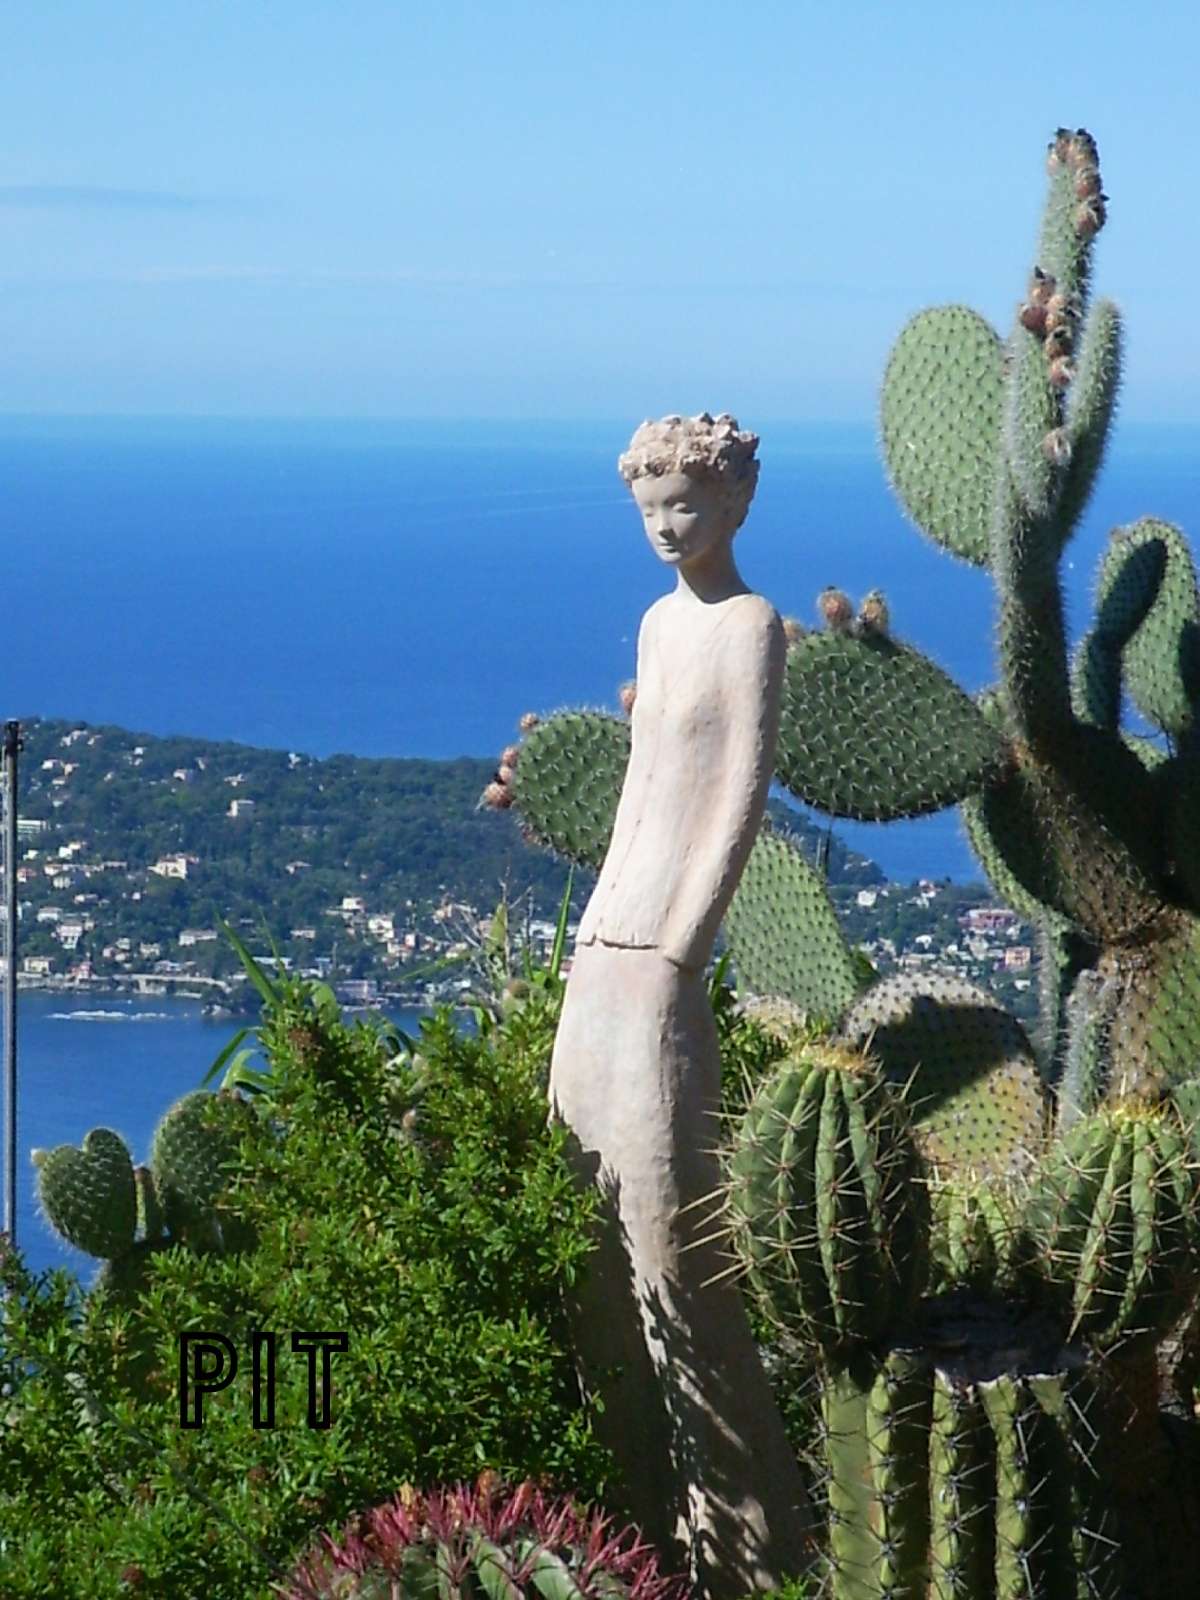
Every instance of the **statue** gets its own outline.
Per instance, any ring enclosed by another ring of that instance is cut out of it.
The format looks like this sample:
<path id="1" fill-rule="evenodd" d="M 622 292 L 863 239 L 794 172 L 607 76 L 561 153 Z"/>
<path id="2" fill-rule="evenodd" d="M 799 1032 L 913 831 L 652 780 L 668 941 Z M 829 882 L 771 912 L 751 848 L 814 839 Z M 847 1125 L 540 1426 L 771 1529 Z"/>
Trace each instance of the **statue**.
<path id="1" fill-rule="evenodd" d="M 675 588 L 649 608 L 639 630 L 631 753 L 606 860 L 581 921 L 551 1064 L 551 1111 L 571 1128 L 571 1152 L 582 1181 L 596 1183 L 606 1199 L 602 1237 L 572 1309 L 583 1380 L 604 1399 L 598 1429 L 623 1470 L 626 1508 L 667 1556 L 686 1559 L 698 1595 L 723 1600 L 777 1585 L 809 1566 L 811 1515 L 798 1470 L 708 1207 L 720 1180 L 716 1143 L 721 1071 L 718 1040 L 704 976 L 717 931 L 754 843 L 772 774 L 786 646 L 781 621 L 767 601 L 748 590 L 735 565 L 731 543 L 749 508 L 757 478 L 756 435 L 740 432 L 733 417 L 703 415 L 642 424 L 619 463 L 655 554 L 676 572 Z"/>

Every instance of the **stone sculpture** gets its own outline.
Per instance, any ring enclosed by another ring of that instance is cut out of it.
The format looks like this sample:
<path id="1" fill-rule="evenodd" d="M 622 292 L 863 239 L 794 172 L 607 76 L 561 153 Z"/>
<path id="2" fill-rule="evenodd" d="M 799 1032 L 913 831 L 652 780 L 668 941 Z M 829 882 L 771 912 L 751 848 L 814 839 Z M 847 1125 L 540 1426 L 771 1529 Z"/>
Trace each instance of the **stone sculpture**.
<path id="1" fill-rule="evenodd" d="M 605 1198 L 602 1238 L 573 1309 L 584 1382 L 603 1397 L 602 1434 L 622 1468 L 629 1511 L 667 1554 L 687 1561 L 696 1594 L 717 1600 L 775 1586 L 807 1565 L 810 1516 L 805 1491 L 706 1201 L 721 1182 L 716 1151 L 721 1058 L 703 970 L 761 821 L 773 766 L 786 647 L 781 621 L 767 601 L 748 590 L 735 565 L 731 543 L 749 508 L 757 479 L 756 440 L 730 417 L 702 415 L 643 424 L 619 462 L 655 554 L 676 572 L 676 588 L 649 608 L 640 627 L 630 757 L 608 853 L 580 925 L 551 1066 L 551 1111 L 568 1125 L 580 1178 L 597 1184 Z"/>

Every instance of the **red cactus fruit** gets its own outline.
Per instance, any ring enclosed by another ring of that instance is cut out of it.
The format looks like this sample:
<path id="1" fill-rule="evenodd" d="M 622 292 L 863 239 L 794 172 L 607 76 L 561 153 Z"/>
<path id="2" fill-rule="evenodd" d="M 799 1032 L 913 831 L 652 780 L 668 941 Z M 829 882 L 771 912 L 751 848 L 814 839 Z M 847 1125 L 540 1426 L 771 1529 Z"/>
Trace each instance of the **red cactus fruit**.
<path id="1" fill-rule="evenodd" d="M 503 750 L 500 757 L 500 763 L 502 767 L 515 768 L 520 757 L 520 745 L 509 745 Z"/>
<path id="2" fill-rule="evenodd" d="M 493 781 L 486 786 L 481 797 L 482 804 L 492 809 L 509 809 L 513 803 L 513 792 L 507 784 L 499 781 Z"/>
<path id="3" fill-rule="evenodd" d="M 623 711 L 627 716 L 632 713 L 637 691 L 636 682 L 631 680 L 621 684 L 618 690 L 618 700 Z"/>

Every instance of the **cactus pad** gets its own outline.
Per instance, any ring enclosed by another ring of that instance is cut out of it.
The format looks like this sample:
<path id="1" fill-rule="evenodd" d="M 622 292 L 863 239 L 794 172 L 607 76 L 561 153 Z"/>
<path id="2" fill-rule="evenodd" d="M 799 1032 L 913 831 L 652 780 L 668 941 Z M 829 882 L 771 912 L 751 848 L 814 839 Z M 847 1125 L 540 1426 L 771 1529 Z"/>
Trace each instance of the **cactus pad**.
<path id="1" fill-rule="evenodd" d="M 737 1132 L 727 1164 L 727 1203 L 733 1246 L 766 1313 L 834 1361 L 856 1347 L 873 1343 L 910 1312 L 923 1286 L 928 1230 L 927 1202 L 916 1149 L 899 1104 L 868 1059 L 842 1048 L 812 1044 L 800 1048 L 784 1059 L 758 1087 Z"/>
<path id="2" fill-rule="evenodd" d="M 956 976 L 932 973 L 913 976 L 902 974 L 882 981 L 864 994 L 843 1017 L 837 1037 L 846 1048 L 868 1052 L 879 1061 L 886 1079 L 906 1093 L 906 1102 L 924 1158 L 940 1173 L 967 1172 L 992 1178 L 1026 1171 L 1039 1152 L 1045 1135 L 1046 1098 L 1033 1051 L 1023 1028 L 987 992 Z"/>
<path id="3" fill-rule="evenodd" d="M 630 754 L 631 732 L 628 721 L 598 712 L 561 713 L 533 727 L 523 741 L 513 783 L 515 805 L 532 840 L 596 872 L 603 865 Z"/>
<path id="4" fill-rule="evenodd" d="M 889 479 L 909 516 L 924 533 L 954 555 L 981 566 L 988 565 L 990 517 L 998 464 L 1003 403 L 1003 354 L 1000 338 L 984 319 L 966 307 L 950 306 L 921 312 L 906 325 L 892 351 L 884 380 L 881 405 L 882 446 Z"/>
<path id="5" fill-rule="evenodd" d="M 167 1110 L 152 1137 L 151 1164 L 168 1223 L 174 1233 L 180 1225 L 197 1224 L 227 1189 L 239 1143 L 236 1107 L 242 1109 L 242 1102 L 198 1089 L 183 1097 Z"/>
<path id="6" fill-rule="evenodd" d="M 80 1148 L 62 1144 L 39 1158 L 37 1184 L 39 1200 L 50 1222 L 74 1247 L 91 1255 L 108 1259 L 119 1257 L 133 1245 L 137 1223 L 137 1198 L 132 1160 L 124 1140 L 110 1129 L 99 1127 L 87 1132 Z"/>
<path id="7" fill-rule="evenodd" d="M 755 994 L 789 1000 L 812 1018 L 834 1020 L 854 998 L 861 986 L 854 956 L 845 939 L 821 878 L 787 837 L 764 831 L 758 836 L 726 915 L 725 926 L 741 986 Z"/>
<path id="8" fill-rule="evenodd" d="M 1141 546 L 1148 544 L 1163 552 L 1163 571 L 1152 602 L 1126 644 L 1124 654 L 1125 682 L 1131 698 L 1144 718 L 1177 738 L 1193 725 L 1195 699 L 1200 689 L 1200 599 L 1189 546 L 1183 534 L 1172 525 L 1146 517 L 1115 535 L 1108 559 L 1124 558 L 1127 563 Z"/>
<path id="9" fill-rule="evenodd" d="M 831 815 L 877 822 L 922 815 L 950 806 L 995 778 L 1009 760 L 1006 740 L 967 695 L 938 667 L 914 650 L 878 633 L 816 632 L 804 636 L 788 651 L 775 770 L 780 782 L 799 799 Z"/>

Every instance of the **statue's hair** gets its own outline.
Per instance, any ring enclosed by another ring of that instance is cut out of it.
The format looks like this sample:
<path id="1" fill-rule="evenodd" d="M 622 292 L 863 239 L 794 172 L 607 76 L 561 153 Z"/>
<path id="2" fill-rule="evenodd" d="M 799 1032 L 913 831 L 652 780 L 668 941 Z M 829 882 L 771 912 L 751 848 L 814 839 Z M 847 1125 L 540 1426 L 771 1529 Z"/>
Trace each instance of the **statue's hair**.
<path id="1" fill-rule="evenodd" d="M 714 417 L 706 412 L 687 419 L 673 414 L 658 421 L 647 420 L 635 431 L 628 450 L 618 459 L 618 470 L 627 485 L 640 477 L 681 473 L 712 484 L 721 491 L 736 529 L 746 517 L 757 482 L 759 463 L 755 456 L 759 438 L 753 433 L 739 431 L 736 419 L 727 413 Z"/>

